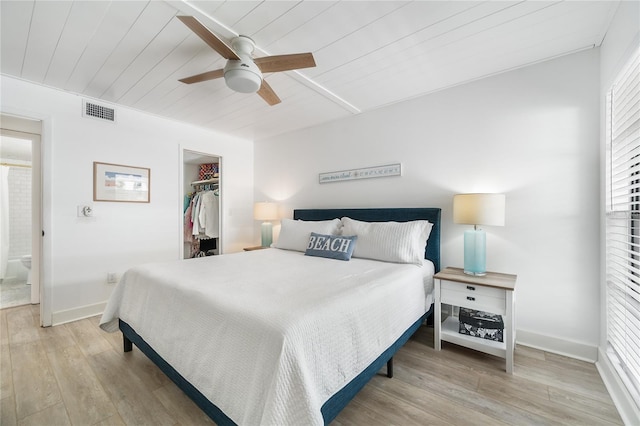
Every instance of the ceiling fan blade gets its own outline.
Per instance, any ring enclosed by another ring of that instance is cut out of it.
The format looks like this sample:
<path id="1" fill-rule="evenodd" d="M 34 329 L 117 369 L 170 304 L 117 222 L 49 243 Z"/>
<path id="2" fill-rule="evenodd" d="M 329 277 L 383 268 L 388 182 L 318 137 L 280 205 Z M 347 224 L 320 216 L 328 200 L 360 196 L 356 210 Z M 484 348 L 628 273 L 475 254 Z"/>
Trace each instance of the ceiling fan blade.
<path id="1" fill-rule="evenodd" d="M 271 106 L 275 105 L 281 102 L 280 98 L 276 94 L 268 83 L 263 79 L 260 89 L 256 93 L 261 97 Z"/>
<path id="2" fill-rule="evenodd" d="M 210 71 L 192 76 L 178 80 L 183 83 L 190 84 L 211 80 L 223 77 L 224 73 L 224 69 L 217 69 L 219 70 Z"/>
<path id="3" fill-rule="evenodd" d="M 312 53 L 301 53 L 299 54 L 292 54 L 278 55 L 256 58 L 253 60 L 263 73 L 276 72 L 312 67 L 316 66 Z"/>
<path id="4" fill-rule="evenodd" d="M 197 35 L 224 58 L 229 59 L 239 60 L 240 58 L 225 42 L 207 28 L 193 16 L 176 16 Z"/>

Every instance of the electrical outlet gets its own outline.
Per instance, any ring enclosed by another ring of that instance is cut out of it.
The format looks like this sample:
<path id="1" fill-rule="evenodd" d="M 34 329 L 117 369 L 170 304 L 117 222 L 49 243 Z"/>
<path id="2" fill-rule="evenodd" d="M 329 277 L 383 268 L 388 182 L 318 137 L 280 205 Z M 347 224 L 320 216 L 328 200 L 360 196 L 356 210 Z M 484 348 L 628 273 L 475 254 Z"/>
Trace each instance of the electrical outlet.
<path id="1" fill-rule="evenodd" d="M 116 284 L 118 281 L 117 273 L 113 272 L 111 272 L 107 274 L 107 283 L 112 284 Z"/>

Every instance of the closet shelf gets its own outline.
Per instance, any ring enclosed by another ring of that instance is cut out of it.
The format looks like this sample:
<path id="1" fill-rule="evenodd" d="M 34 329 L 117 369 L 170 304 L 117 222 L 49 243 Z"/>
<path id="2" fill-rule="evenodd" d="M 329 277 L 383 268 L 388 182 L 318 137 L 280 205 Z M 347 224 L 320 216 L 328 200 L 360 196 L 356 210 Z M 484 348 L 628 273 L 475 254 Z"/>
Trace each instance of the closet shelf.
<path id="1" fill-rule="evenodd" d="M 209 179 L 197 181 L 194 181 L 190 184 L 192 185 L 196 185 L 212 183 L 217 183 L 219 182 L 219 178 L 211 178 L 213 179 Z"/>

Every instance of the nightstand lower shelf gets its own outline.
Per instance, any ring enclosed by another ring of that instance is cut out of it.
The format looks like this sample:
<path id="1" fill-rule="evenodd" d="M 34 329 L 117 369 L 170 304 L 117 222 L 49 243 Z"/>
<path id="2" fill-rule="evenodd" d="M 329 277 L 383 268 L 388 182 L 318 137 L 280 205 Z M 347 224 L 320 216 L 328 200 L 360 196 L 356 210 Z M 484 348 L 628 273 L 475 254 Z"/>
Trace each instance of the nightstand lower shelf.
<path id="1" fill-rule="evenodd" d="M 442 322 L 440 340 L 445 341 L 500 357 L 502 358 L 506 358 L 506 343 L 481 338 L 459 333 L 459 317 L 449 316 Z"/>

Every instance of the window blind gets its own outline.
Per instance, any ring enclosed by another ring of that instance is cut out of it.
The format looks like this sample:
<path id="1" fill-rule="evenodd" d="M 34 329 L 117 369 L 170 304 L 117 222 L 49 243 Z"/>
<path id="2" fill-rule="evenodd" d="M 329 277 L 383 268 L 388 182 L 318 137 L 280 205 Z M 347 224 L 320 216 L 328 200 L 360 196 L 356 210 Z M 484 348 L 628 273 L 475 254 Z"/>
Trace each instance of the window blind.
<path id="1" fill-rule="evenodd" d="M 607 353 L 624 383 L 637 401 L 640 394 L 640 47 L 632 53 L 630 59 L 620 72 L 606 97 L 606 162 L 607 166 L 606 181 L 606 235 Z"/>

